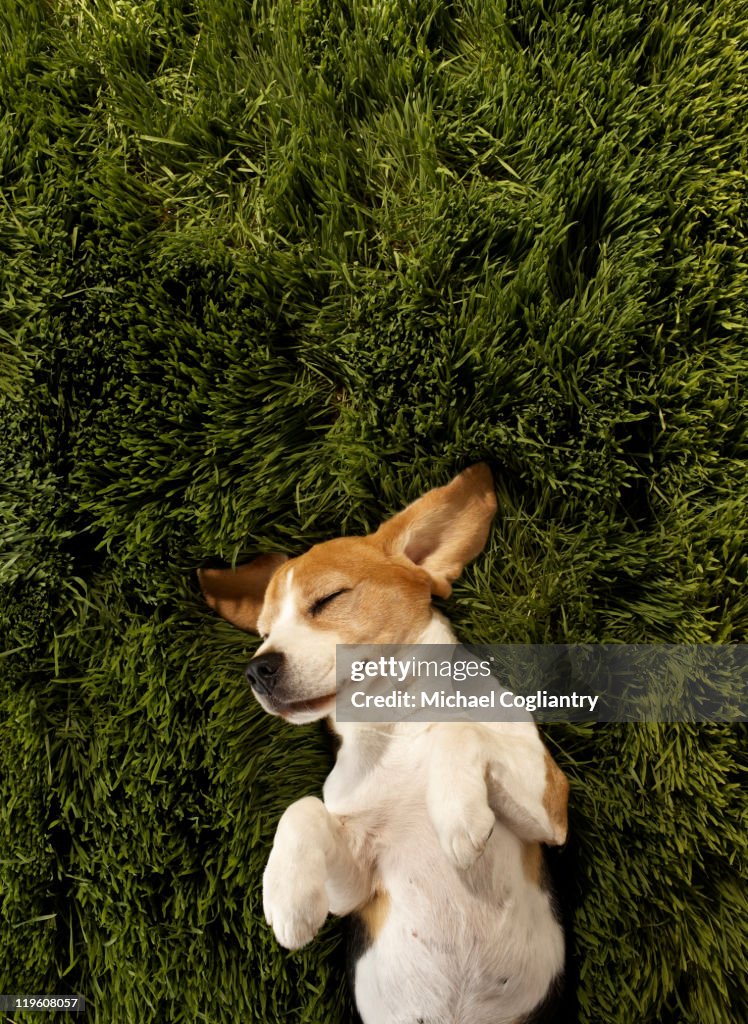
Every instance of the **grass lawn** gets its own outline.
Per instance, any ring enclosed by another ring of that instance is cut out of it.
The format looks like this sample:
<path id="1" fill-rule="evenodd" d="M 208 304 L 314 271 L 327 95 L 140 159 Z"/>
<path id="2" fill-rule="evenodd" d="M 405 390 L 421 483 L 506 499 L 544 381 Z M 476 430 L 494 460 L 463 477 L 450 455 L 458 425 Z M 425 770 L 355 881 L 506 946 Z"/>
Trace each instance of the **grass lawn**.
<path id="1" fill-rule="evenodd" d="M 218 619 L 201 603 L 193 571 L 208 555 L 231 561 L 363 530 L 475 460 L 491 462 L 501 505 L 488 550 L 461 578 L 446 607 L 463 640 L 478 642 L 743 642 L 748 634 L 746 418 L 748 355 L 748 2 L 605 0 L 347 0 L 0 0 L 0 634 L 0 992 L 84 993 L 90 1024 L 345 1024 L 350 1018 L 338 922 L 301 954 L 281 952 L 262 919 L 260 878 L 278 815 L 295 797 L 318 791 L 332 761 L 323 729 L 288 727 L 260 713 L 242 678 L 254 641 Z M 570 844 L 554 857 L 569 908 L 574 1021 L 584 1024 L 738 1024 L 748 1018 L 748 737 L 738 726 L 562 726 L 545 730 L 554 755 L 572 780 Z"/>

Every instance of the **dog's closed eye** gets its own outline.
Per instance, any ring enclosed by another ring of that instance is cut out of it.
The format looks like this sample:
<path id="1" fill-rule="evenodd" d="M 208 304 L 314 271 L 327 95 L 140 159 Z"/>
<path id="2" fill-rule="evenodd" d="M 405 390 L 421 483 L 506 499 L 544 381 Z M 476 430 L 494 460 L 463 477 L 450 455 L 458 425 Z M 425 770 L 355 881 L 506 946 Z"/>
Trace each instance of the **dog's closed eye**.
<path id="1" fill-rule="evenodd" d="M 342 595 L 349 592 L 351 588 L 341 588 L 314 601 L 309 609 L 309 614 L 315 616 L 337 598 Z"/>

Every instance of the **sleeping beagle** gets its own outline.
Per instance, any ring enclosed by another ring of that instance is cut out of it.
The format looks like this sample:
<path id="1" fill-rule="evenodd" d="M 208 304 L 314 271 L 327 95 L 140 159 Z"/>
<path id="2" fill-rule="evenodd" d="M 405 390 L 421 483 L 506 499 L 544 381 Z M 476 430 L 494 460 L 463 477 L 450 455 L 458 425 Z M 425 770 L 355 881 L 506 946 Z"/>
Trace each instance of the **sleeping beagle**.
<path id="1" fill-rule="evenodd" d="M 364 1024 L 518 1024 L 529 1020 L 556 989 L 563 969 L 564 937 L 545 878 L 541 844 L 563 844 L 567 833 L 567 780 L 546 750 L 532 721 L 504 723 L 335 723 L 336 644 L 456 643 L 451 627 L 431 603 L 432 594 L 446 598 L 465 564 L 483 549 L 496 508 L 491 472 L 481 463 L 415 501 L 369 536 L 341 538 L 318 544 L 297 558 L 267 553 L 234 570 L 201 569 L 200 582 L 208 604 L 237 627 L 261 634 L 262 642 L 246 673 L 259 703 L 268 712 L 299 724 L 328 716 L 341 741 L 335 767 L 325 782 L 322 800 L 309 796 L 291 805 L 280 820 L 263 880 L 264 913 L 280 944 L 292 950 L 312 941 L 329 913 L 354 916 L 353 977 L 356 1003 Z"/>

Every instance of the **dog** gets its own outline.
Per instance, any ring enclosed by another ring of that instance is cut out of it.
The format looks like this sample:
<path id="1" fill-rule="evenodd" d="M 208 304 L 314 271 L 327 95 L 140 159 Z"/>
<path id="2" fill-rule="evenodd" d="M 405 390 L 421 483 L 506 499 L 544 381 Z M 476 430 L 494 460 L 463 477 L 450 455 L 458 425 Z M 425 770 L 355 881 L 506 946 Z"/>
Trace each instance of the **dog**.
<path id="1" fill-rule="evenodd" d="M 456 644 L 447 619 L 432 604 L 433 596 L 447 598 L 463 567 L 483 550 L 497 506 L 490 469 L 482 462 L 463 471 L 445 486 L 431 490 L 366 536 L 337 538 L 315 545 L 298 557 L 267 553 L 236 569 L 200 569 L 200 583 L 208 604 L 233 625 L 259 634 L 262 641 L 246 672 L 255 696 L 265 711 L 297 724 L 328 718 L 340 741 L 336 762 L 323 787 L 323 799 L 305 796 L 282 814 L 263 879 L 263 911 L 280 944 L 292 950 L 310 943 L 330 914 L 353 917 L 352 976 L 356 1006 L 364 1024 L 521 1024 L 546 1007 L 563 974 L 564 936 L 546 877 L 541 844 L 562 845 L 567 837 L 568 781 L 549 754 L 533 722 L 416 722 L 380 723 L 336 722 L 336 644 Z"/>

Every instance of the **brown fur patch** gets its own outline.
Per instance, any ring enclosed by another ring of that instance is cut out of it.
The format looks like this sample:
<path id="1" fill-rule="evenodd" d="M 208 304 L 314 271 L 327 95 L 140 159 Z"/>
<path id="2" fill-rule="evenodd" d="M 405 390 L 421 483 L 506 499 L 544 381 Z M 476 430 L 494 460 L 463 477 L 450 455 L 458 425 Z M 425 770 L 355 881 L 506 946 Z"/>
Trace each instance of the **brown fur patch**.
<path id="1" fill-rule="evenodd" d="M 564 774 L 547 751 L 545 755 L 546 773 L 543 804 L 554 830 L 556 844 L 561 845 L 566 841 L 568 829 L 568 804 L 569 782 Z"/>
<path id="2" fill-rule="evenodd" d="M 384 926 L 388 918 L 391 905 L 389 893 L 385 890 L 380 890 L 375 892 L 369 902 L 357 911 L 359 917 L 367 931 L 369 943 L 374 942 Z"/>
<path id="3" fill-rule="evenodd" d="M 543 859 L 542 852 L 539 842 L 530 843 L 522 842 L 521 857 L 524 876 L 529 883 L 540 886 L 543 870 Z"/>
<path id="4" fill-rule="evenodd" d="M 198 569 L 198 576 L 201 588 L 207 603 L 221 616 L 241 629 L 251 632 L 255 632 L 266 589 L 270 581 L 287 560 L 287 556 L 280 554 L 265 554 L 257 557 L 250 562 L 232 569 Z"/>
<path id="5" fill-rule="evenodd" d="M 275 573 L 266 592 L 261 623 L 264 632 L 270 632 L 287 594 L 287 575 L 292 572 L 292 593 L 300 616 L 316 629 L 334 631 L 343 643 L 400 643 L 413 641 L 423 630 L 431 619 L 431 589 L 428 575 L 404 557 L 386 554 L 371 537 L 335 538 L 314 546 L 302 555 L 290 561 Z M 339 590 L 347 592 L 314 614 L 312 610 L 316 601 Z"/>
<path id="6" fill-rule="evenodd" d="M 431 490 L 382 525 L 373 536 L 386 552 L 403 554 L 429 574 L 432 593 L 445 598 L 450 596 L 452 583 L 460 574 L 465 564 L 473 559 L 484 547 L 497 506 L 491 471 L 485 463 L 478 463 L 461 472 L 447 485 Z"/>

